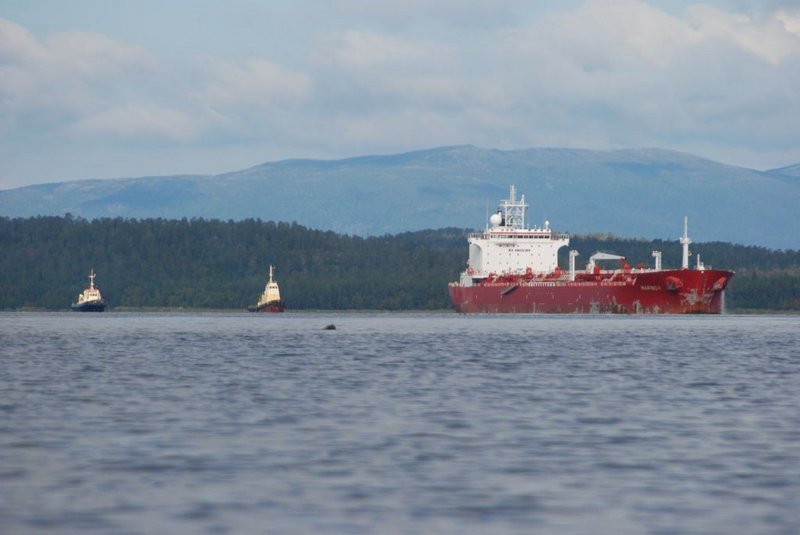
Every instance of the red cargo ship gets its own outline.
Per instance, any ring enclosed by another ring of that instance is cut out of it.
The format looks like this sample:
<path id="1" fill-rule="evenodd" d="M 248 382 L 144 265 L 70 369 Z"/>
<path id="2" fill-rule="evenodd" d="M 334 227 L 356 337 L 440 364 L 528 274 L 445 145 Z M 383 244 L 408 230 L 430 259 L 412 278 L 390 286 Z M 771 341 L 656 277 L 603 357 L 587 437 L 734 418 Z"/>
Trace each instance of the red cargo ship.
<path id="1" fill-rule="evenodd" d="M 517 201 L 515 188 L 511 185 L 509 199 L 501 201 L 498 211 L 490 217 L 487 227 L 483 232 L 469 235 L 469 264 L 458 282 L 449 283 L 449 291 L 453 307 L 459 313 L 601 313 L 654 314 L 721 313 L 724 307 L 724 291 L 734 272 L 707 268 L 696 254 L 696 267 L 689 269 L 689 254 L 688 219 L 684 220 L 684 234 L 680 241 L 683 248 L 682 267 L 678 269 L 661 269 L 661 251 L 653 251 L 654 268 L 631 267 L 622 256 L 599 252 L 591 256 L 585 270 L 576 271 L 575 262 L 578 252 L 570 250 L 568 271 L 564 272 L 558 265 L 558 250 L 569 244 L 569 235 L 552 231 L 547 220 L 542 228 L 525 228 L 526 203 L 524 195 Z M 620 263 L 618 269 L 600 269 L 596 261 L 616 260 Z"/>

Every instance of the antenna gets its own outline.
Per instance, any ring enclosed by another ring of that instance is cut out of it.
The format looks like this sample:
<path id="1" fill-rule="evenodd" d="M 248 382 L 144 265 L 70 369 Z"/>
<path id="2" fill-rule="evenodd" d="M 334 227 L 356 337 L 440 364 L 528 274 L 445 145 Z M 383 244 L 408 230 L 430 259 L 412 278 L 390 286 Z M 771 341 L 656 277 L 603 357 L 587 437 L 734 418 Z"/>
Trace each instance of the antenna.
<path id="1" fill-rule="evenodd" d="M 514 185 L 510 185 L 509 198 L 501 201 L 499 208 L 503 216 L 503 226 L 508 229 L 519 229 L 524 227 L 525 219 L 525 211 L 528 206 L 523 195 L 519 202 L 516 198 L 516 189 Z"/>

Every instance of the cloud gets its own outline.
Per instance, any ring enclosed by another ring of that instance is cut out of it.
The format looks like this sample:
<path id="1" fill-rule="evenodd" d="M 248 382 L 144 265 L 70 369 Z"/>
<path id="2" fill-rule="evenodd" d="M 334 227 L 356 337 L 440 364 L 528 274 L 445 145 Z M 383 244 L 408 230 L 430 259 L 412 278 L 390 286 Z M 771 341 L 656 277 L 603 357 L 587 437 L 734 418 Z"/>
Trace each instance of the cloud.
<path id="1" fill-rule="evenodd" d="M 56 33 L 45 41 L 45 48 L 53 65 L 62 70 L 75 76 L 90 78 L 113 75 L 133 68 L 137 69 L 152 70 L 156 66 L 156 61 L 147 51 L 140 47 L 116 41 L 104 35 L 88 32 L 73 31 Z"/>
<path id="2" fill-rule="evenodd" d="M 696 5 L 689 10 L 688 24 L 700 35 L 704 44 L 719 41 L 725 42 L 774 65 L 778 65 L 790 57 L 797 57 L 800 53 L 800 34 L 794 29 L 798 19 L 785 11 L 770 14 L 770 16 L 755 18 L 742 14 L 728 13 L 714 7 L 705 5 Z"/>
<path id="3" fill-rule="evenodd" d="M 205 56 L 196 61 L 197 68 L 203 80 L 203 88 L 200 96 L 208 105 L 224 107 L 229 106 L 255 106 L 261 108 L 271 108 L 301 102 L 307 97 L 311 86 L 311 78 L 307 73 L 290 70 L 261 57 L 251 57 L 239 62 L 228 62 Z"/>
<path id="4" fill-rule="evenodd" d="M 588 71 L 639 68 L 646 66 L 663 66 L 674 60 L 682 51 L 696 43 L 700 37 L 680 20 L 650 5 L 636 1 L 590 2 L 577 9 L 554 14 L 526 28 L 522 28 L 520 32 L 527 32 L 534 42 L 529 44 L 546 50 L 555 47 L 553 52 L 563 60 L 572 62 L 580 68 Z"/>
<path id="5" fill-rule="evenodd" d="M 73 134 L 80 136 L 92 136 L 97 137 L 111 135 L 122 139 L 161 142 L 165 140 L 186 143 L 196 139 L 203 130 L 203 125 L 185 113 L 177 110 L 148 104 L 144 105 L 127 104 L 90 115 L 75 122 L 71 128 Z"/>
<path id="6" fill-rule="evenodd" d="M 74 31 L 57 33 L 42 41 L 38 40 L 26 29 L 8 20 L 0 18 L 0 109 L 6 112 L 54 109 L 59 113 L 77 112 L 91 105 L 92 101 L 106 94 L 98 94 L 98 89 L 115 91 L 115 84 L 131 74 L 137 75 L 154 70 L 156 62 L 150 54 L 140 47 L 118 42 L 100 34 Z"/>
<path id="7" fill-rule="evenodd" d="M 325 2 L 321 3 L 313 1 L 301 3 L 307 12 L 316 12 L 318 18 L 334 25 L 343 19 L 347 20 L 351 25 L 365 25 L 370 27 L 392 29 L 396 31 L 415 27 L 453 29 L 460 32 L 466 29 L 473 33 L 484 29 L 504 26 L 512 22 L 521 13 L 548 9 L 527 0 L 500 0 L 489 2 L 482 0 L 386 0 L 379 2 L 371 0 L 340 0 L 334 3 Z"/>
<path id="8" fill-rule="evenodd" d="M 796 139 L 796 124 L 800 124 L 800 96 L 796 90 L 800 77 L 800 46 L 793 11 L 762 12 L 748 16 L 708 6 L 693 6 L 680 15 L 671 14 L 642 1 L 593 1 L 530 20 L 524 19 L 456 42 L 414 32 L 362 30 L 344 30 L 324 41 L 322 67 L 314 72 L 328 108 L 339 111 L 333 118 L 354 144 L 383 151 L 406 140 L 439 139 L 439 144 L 469 142 L 491 146 L 525 146 L 541 144 L 599 147 L 662 146 L 691 151 L 694 147 L 716 145 L 716 156 L 741 153 L 741 146 L 751 146 L 746 164 L 756 161 L 749 155 L 787 145 L 786 138 Z M 416 123 L 419 136 L 412 135 Z"/>
<path id="9" fill-rule="evenodd" d="M 799 162 L 800 86 L 800 10 L 782 2 L 744 12 L 697 3 L 683 10 L 658 8 L 665 2 L 634 0 L 540 3 L 512 0 L 495 5 L 481 1 L 345 0 L 334 7 L 312 0 L 282 8 L 277 29 L 264 9 L 237 32 L 251 27 L 259 39 L 232 38 L 238 45 L 223 53 L 173 55 L 97 33 L 74 31 L 37 36 L 14 22 L 0 19 L 0 140 L 8 147 L 22 147 L 22 141 L 81 142 L 112 144 L 123 154 L 126 144 L 154 145 L 186 155 L 194 148 L 199 159 L 217 149 L 253 153 L 255 160 L 298 156 L 333 157 L 462 143 L 493 147 L 563 146 L 603 148 L 654 146 L 696 152 L 731 163 L 768 167 Z M 195 35 L 182 34 L 190 51 Z M 134 168 L 118 174 L 137 174 Z"/>
<path id="10" fill-rule="evenodd" d="M 783 24 L 785 30 L 795 35 L 800 35 L 800 8 L 796 8 L 792 10 L 786 9 L 778 10 L 775 14 L 775 18 Z"/>
<path id="11" fill-rule="evenodd" d="M 330 61 L 350 69 L 362 69 L 389 65 L 395 68 L 400 65 L 417 64 L 431 60 L 430 47 L 415 40 L 410 40 L 406 38 L 396 38 L 369 31 L 360 31 L 348 30 L 338 36 L 339 40 L 328 53 Z"/>
<path id="12" fill-rule="evenodd" d="M 28 30 L 16 24 L 11 21 L 0 18 L 0 60 L 5 64 L 23 63 L 40 60 L 46 57 L 47 51 L 34 37 Z"/>

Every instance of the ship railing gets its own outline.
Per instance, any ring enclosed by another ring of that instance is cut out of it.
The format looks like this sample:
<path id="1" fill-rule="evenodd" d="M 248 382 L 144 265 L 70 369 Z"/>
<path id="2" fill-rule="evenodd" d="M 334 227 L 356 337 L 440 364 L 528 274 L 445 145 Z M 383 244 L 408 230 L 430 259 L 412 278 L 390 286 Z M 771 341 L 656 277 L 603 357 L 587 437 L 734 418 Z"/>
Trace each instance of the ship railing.
<path id="1" fill-rule="evenodd" d="M 556 240 L 569 239 L 570 237 L 569 233 L 557 233 L 553 232 L 550 236 L 550 240 Z M 478 232 L 474 232 L 468 233 L 468 238 L 486 238 L 489 234 L 485 231 L 480 231 Z M 519 237 L 518 235 L 510 234 L 506 236 L 501 235 L 496 237 L 512 239 L 515 239 Z M 535 232 L 532 233 L 535 234 Z"/>

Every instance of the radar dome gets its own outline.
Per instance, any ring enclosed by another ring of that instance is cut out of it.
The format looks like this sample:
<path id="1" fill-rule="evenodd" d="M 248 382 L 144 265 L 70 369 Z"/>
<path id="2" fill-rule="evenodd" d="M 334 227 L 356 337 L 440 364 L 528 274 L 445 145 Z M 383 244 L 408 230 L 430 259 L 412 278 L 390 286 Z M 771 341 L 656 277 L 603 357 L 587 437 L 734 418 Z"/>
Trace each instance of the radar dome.
<path id="1" fill-rule="evenodd" d="M 491 216 L 490 215 L 489 221 L 491 225 L 496 227 L 500 225 L 502 221 L 502 217 L 500 213 L 496 213 Z"/>

